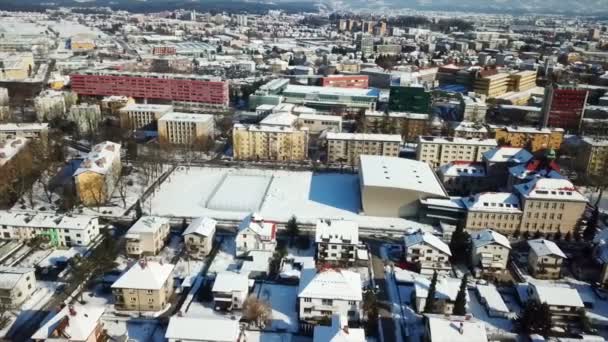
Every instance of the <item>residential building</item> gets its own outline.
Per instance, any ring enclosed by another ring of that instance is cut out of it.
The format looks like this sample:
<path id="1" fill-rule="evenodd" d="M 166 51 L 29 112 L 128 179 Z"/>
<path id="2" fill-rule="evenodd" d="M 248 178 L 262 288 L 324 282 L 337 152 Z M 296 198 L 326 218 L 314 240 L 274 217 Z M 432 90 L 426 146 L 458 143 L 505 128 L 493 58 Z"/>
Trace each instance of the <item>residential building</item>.
<path id="1" fill-rule="evenodd" d="M 171 112 L 163 115 L 158 121 L 159 144 L 164 145 L 183 145 L 196 146 L 204 148 L 208 147 L 213 142 L 214 136 L 214 119 L 213 115 L 205 114 L 193 114 L 185 113 Z"/>
<path id="2" fill-rule="evenodd" d="M 342 132 L 342 117 L 335 115 L 329 115 L 309 114 L 305 113 L 298 116 L 298 124 L 302 127 L 306 127 L 310 134 L 318 134 L 324 131 Z"/>
<path id="3" fill-rule="evenodd" d="M 210 77 L 194 75 L 180 74 L 135 73 L 104 70 L 95 70 L 76 73 L 71 75 L 71 82 L 72 88 L 78 95 L 97 96 L 103 96 L 120 95 L 143 99 L 150 99 L 169 100 L 179 103 L 183 102 L 197 104 L 205 104 L 208 108 L 224 109 L 228 107 L 229 97 L 228 82 L 216 77 Z"/>
<path id="4" fill-rule="evenodd" d="M 247 275 L 228 271 L 217 273 L 212 289 L 214 300 L 214 308 L 217 310 L 224 310 L 228 311 L 242 309 L 243 305 L 249 294 L 249 280 Z"/>
<path id="5" fill-rule="evenodd" d="M 394 133 L 399 133 L 404 141 L 415 141 L 419 135 L 428 135 L 430 131 L 430 123 L 428 114 L 403 112 L 388 112 L 388 113 L 377 111 L 365 111 L 365 120 L 366 130 L 369 132 L 379 132 L 386 129 L 390 130 L 394 130 Z"/>
<path id="6" fill-rule="evenodd" d="M 308 159 L 308 152 L 309 132 L 307 127 L 298 128 L 277 126 L 249 125 L 235 124 L 233 127 L 233 150 L 234 158 L 240 160 L 263 160 L 286 161 L 301 161 Z"/>
<path id="7" fill-rule="evenodd" d="M 360 155 L 359 179 L 361 198 L 361 205 L 365 215 L 372 216 L 399 217 L 412 217 L 418 214 L 420 200 L 428 198 L 447 198 L 448 196 L 440 181 L 431 168 L 425 163 L 402 158 L 366 155 Z"/>
<path id="8" fill-rule="evenodd" d="M 490 128 L 493 133 L 494 137 L 499 143 L 513 147 L 527 148 L 532 153 L 548 149 L 559 150 L 563 141 L 564 130 L 560 128 L 540 128 L 525 126 L 490 126 Z"/>
<path id="9" fill-rule="evenodd" d="M 448 193 L 452 195 L 466 195 L 478 193 L 484 191 L 489 188 L 490 181 L 489 181 L 485 171 L 485 167 L 482 163 L 463 161 L 454 161 L 440 166 L 437 170 L 437 175 Z"/>
<path id="10" fill-rule="evenodd" d="M 64 115 L 69 108 L 66 103 L 64 92 L 52 90 L 44 90 L 34 98 L 34 109 L 35 109 L 38 122 L 42 122 L 50 120 Z"/>
<path id="11" fill-rule="evenodd" d="M 136 311 L 159 311 L 165 309 L 170 300 L 174 290 L 172 273 L 175 265 L 160 262 L 150 261 L 143 259 L 135 263 L 116 280 L 111 286 L 114 299 L 114 306 L 117 310 Z"/>
<path id="12" fill-rule="evenodd" d="M 97 131 L 102 119 L 101 118 L 101 112 L 99 104 L 93 104 L 83 103 L 81 104 L 72 106 L 69 111 L 68 120 L 75 122 L 78 130 L 82 134 L 89 134 Z"/>
<path id="13" fill-rule="evenodd" d="M 119 110 L 121 126 L 123 128 L 135 130 L 136 129 L 151 129 L 154 124 L 164 115 L 173 111 L 173 107 L 170 105 L 144 104 L 137 104 L 133 103 L 125 106 Z"/>
<path id="14" fill-rule="evenodd" d="M 318 321 L 326 317 L 330 317 L 334 315 L 344 316 L 350 322 L 355 321 L 359 321 L 363 318 L 362 305 L 362 284 L 360 274 L 352 271 L 346 270 L 326 269 L 318 271 L 315 269 L 303 269 L 301 275 L 298 290 L 299 312 L 299 319 L 302 321 Z"/>
<path id="15" fill-rule="evenodd" d="M 200 217 L 194 219 L 188 226 L 182 235 L 186 246 L 186 250 L 189 255 L 196 258 L 201 259 L 209 255 L 213 247 L 213 242 L 216 230 L 217 221 L 214 220 L 208 217 Z"/>
<path id="16" fill-rule="evenodd" d="M 22 212 L 0 211 L 0 233 L 3 239 L 7 239 L 25 241 L 33 238 L 37 236 L 41 236 L 47 239 L 49 244 L 54 247 L 87 246 L 97 238 L 101 225 L 98 217 L 82 215 L 63 215 L 48 213 L 32 213 Z"/>
<path id="17" fill-rule="evenodd" d="M 32 340 L 38 342 L 48 341 L 83 342 L 101 342 L 107 340 L 104 331 L 104 325 L 101 319 L 105 309 L 103 306 L 87 306 L 78 304 L 70 305 L 61 304 L 63 307 L 40 327 L 31 337 Z"/>
<path id="18" fill-rule="evenodd" d="M 3 67 L 0 70 L 0 80 L 5 81 L 20 81 L 28 78 L 32 76 L 32 71 L 35 65 L 33 53 L 29 52 L 0 52 L 0 63 Z"/>
<path id="19" fill-rule="evenodd" d="M 443 276 L 438 276 L 435 291 L 435 302 L 433 308 L 434 312 L 450 315 L 452 313 L 461 282 L 461 280 L 457 278 L 448 277 L 441 275 Z M 418 276 L 414 276 L 413 291 L 412 298 L 414 301 L 413 305 L 416 312 L 423 313 L 426 305 L 426 301 L 428 297 L 428 291 L 431 281 L 428 277 Z"/>
<path id="20" fill-rule="evenodd" d="M 439 238 L 429 233 L 419 230 L 413 233 L 404 235 L 404 257 L 405 261 L 415 266 L 419 269 L 420 273 L 428 275 L 436 272 L 445 274 L 451 271 L 450 259 L 452 255 L 449 246 Z"/>
<path id="21" fill-rule="evenodd" d="M 105 142 L 95 145 L 85 159 L 81 163 L 79 168 L 74 172 L 73 177 L 75 183 L 77 196 L 81 202 L 86 206 L 101 205 L 111 198 L 113 192 L 116 184 L 121 175 L 122 167 L 120 153 L 120 145 L 106 140 Z"/>
<path id="22" fill-rule="evenodd" d="M 529 240 L 528 243 L 530 250 L 528 256 L 528 270 L 535 278 L 542 279 L 557 279 L 561 278 L 561 272 L 563 261 L 568 258 L 559 247 L 554 242 L 543 239 L 537 239 L 533 240 Z"/>
<path id="23" fill-rule="evenodd" d="M 328 75 L 328 76 L 321 78 L 321 85 L 324 87 L 354 88 L 366 89 L 369 87 L 368 82 L 368 75 Z"/>
<path id="24" fill-rule="evenodd" d="M 576 327 L 581 328 L 581 310 L 584 314 L 585 306 L 577 289 L 561 285 L 551 284 L 543 284 L 529 283 L 527 289 L 528 300 L 535 301 L 540 304 L 548 304 L 552 327 L 559 327 L 568 331 Z"/>
<path id="25" fill-rule="evenodd" d="M 390 86 L 389 103 L 388 105 L 389 111 L 421 113 L 430 113 L 431 103 L 431 93 L 421 86 Z"/>
<path id="26" fill-rule="evenodd" d="M 350 165 L 354 167 L 359 165 L 359 157 L 362 155 L 370 155 L 394 157 L 398 156 L 401 143 L 401 136 L 397 134 L 377 134 L 355 133 L 345 133 L 329 132 L 326 134 L 327 148 L 327 163 L 335 165 L 338 164 Z"/>
<path id="27" fill-rule="evenodd" d="M 508 181 L 508 168 L 526 163 L 533 159 L 533 155 L 524 148 L 510 147 L 496 147 L 487 151 L 482 154 L 482 159 L 486 168 L 486 172 L 493 180 L 493 184 L 496 186 L 502 186 Z"/>
<path id="28" fill-rule="evenodd" d="M 40 140 L 44 146 L 48 143 L 48 137 L 49 123 L 2 123 L 0 126 L 0 143 L 10 139 L 21 138 L 36 140 Z"/>
<path id="29" fill-rule="evenodd" d="M 507 237 L 491 229 L 485 229 L 480 231 L 474 232 L 471 236 L 472 247 L 471 250 L 471 264 L 473 267 L 480 268 L 485 273 L 499 273 L 504 272 L 507 268 L 511 246 Z"/>
<path id="30" fill-rule="evenodd" d="M 348 325 L 348 321 L 345 316 L 333 315 L 331 318 L 331 326 L 317 325 L 314 326 L 313 335 L 313 342 L 366 342 L 365 330 L 361 328 L 350 328 Z"/>
<path id="31" fill-rule="evenodd" d="M 470 96 L 460 95 L 460 103 L 462 110 L 462 120 L 465 121 L 482 123 L 485 122 L 485 119 L 488 108 L 483 97 Z"/>
<path id="32" fill-rule="evenodd" d="M 401 54 L 401 50 L 402 48 L 400 44 L 381 44 L 376 46 L 376 50 L 379 55 L 386 55 L 390 56 L 397 55 Z"/>
<path id="33" fill-rule="evenodd" d="M 486 325 L 482 322 L 470 317 L 437 315 L 426 314 L 425 325 L 425 332 L 426 340 L 430 342 L 488 342 L 486 330 Z"/>
<path id="34" fill-rule="evenodd" d="M 128 230 L 125 236 L 126 242 L 125 247 L 127 255 L 138 257 L 144 255 L 157 255 L 164 246 L 170 231 L 170 222 L 168 218 L 151 216 L 143 216 Z"/>
<path id="35" fill-rule="evenodd" d="M 125 96 L 105 96 L 101 101 L 101 109 L 102 113 L 109 115 L 117 116 L 120 114 L 120 110 L 125 107 L 135 104 L 135 100 L 133 98 Z"/>
<path id="36" fill-rule="evenodd" d="M 577 169 L 585 173 L 586 175 L 603 177 L 608 169 L 608 138 L 601 138 L 583 137 L 581 143 L 580 148 L 575 157 Z"/>
<path id="37" fill-rule="evenodd" d="M 507 73 L 497 73 L 497 74 L 485 76 L 475 79 L 473 86 L 475 92 L 479 95 L 483 95 L 489 98 L 494 98 L 504 94 L 508 91 L 509 87 L 509 83 L 510 75 Z"/>
<path id="38" fill-rule="evenodd" d="M 531 233 L 539 232 L 544 235 L 554 234 L 558 232 L 562 234 L 566 234 L 575 230 L 577 225 L 585 210 L 587 203 L 587 198 L 580 193 L 571 182 L 565 179 L 537 178 L 527 183 L 521 184 L 514 186 L 515 192 L 521 197 L 521 207 L 523 211 L 521 226 L 521 231 L 527 231 Z"/>
<path id="39" fill-rule="evenodd" d="M 33 268 L 18 267 L 0 266 L 0 304 L 7 308 L 19 308 L 21 304 L 30 298 L 37 288 L 36 284 L 35 269 Z"/>
<path id="40" fill-rule="evenodd" d="M 9 117 L 10 113 L 9 98 L 8 88 L 0 87 L 0 120 L 5 120 Z"/>
<path id="41" fill-rule="evenodd" d="M 585 109 L 589 91 L 583 89 L 561 86 L 554 88 L 548 85 L 545 90 L 545 100 L 543 106 L 543 127 L 556 127 L 561 128 L 570 133 L 577 132 L 580 128 L 581 123 Z"/>
<path id="42" fill-rule="evenodd" d="M 236 250 L 237 254 L 246 254 L 251 251 L 259 250 L 266 251 L 274 251 L 276 247 L 276 223 L 272 222 L 266 221 L 257 213 L 253 213 L 253 214 L 246 216 L 237 228 L 236 243 Z"/>
<path id="43" fill-rule="evenodd" d="M 553 150 L 549 150 L 547 155 L 545 157 L 538 159 L 533 159 L 524 164 L 519 164 L 508 169 L 509 176 L 507 184 L 507 188 L 511 191 L 513 191 L 514 186 L 520 184 L 529 182 L 536 178 L 567 179 L 560 174 L 560 167 L 555 161 L 555 154 Z"/>
<path id="44" fill-rule="evenodd" d="M 520 229 L 523 211 L 520 205 L 520 200 L 516 194 L 505 192 L 487 192 L 477 194 L 462 198 L 462 202 L 466 206 L 467 210 L 465 222 L 465 229 L 473 231 L 477 231 L 490 228 L 504 235 L 510 236 Z"/>
<path id="45" fill-rule="evenodd" d="M 488 137 L 488 129 L 483 124 L 474 122 L 466 121 L 459 122 L 455 122 L 450 126 L 449 130 L 451 136 L 460 138 L 487 139 Z"/>
<path id="46" fill-rule="evenodd" d="M 317 246 L 317 260 L 330 262 L 353 263 L 357 260 L 357 252 L 360 245 L 359 241 L 358 226 L 357 222 L 342 220 L 328 220 L 322 219 L 317 221 L 315 235 L 315 242 Z"/>
<path id="47" fill-rule="evenodd" d="M 72 51 L 77 52 L 85 52 L 94 50 L 96 47 L 95 40 L 95 36 L 91 34 L 76 34 L 69 39 L 70 47 Z"/>
<path id="48" fill-rule="evenodd" d="M 31 150 L 28 146 L 31 143 L 25 138 L 15 138 L 0 142 L 0 193 L 5 195 L 0 198 L 0 203 L 8 204 L 13 201 L 12 197 L 17 195 L 15 191 L 12 191 L 12 187 L 15 181 L 20 177 L 29 176 L 32 172 L 32 163 L 34 157 Z"/>
<path id="49" fill-rule="evenodd" d="M 494 317 L 506 319 L 515 319 L 518 317 L 516 313 L 512 311 L 506 304 L 503 299 L 501 294 L 498 290 L 495 285 L 491 284 L 485 285 L 477 284 L 475 287 L 475 293 L 478 298 L 480 303 L 484 306 L 489 317 Z"/>
<path id="50" fill-rule="evenodd" d="M 165 334 L 165 338 L 170 342 L 180 342 L 184 341 L 195 342 L 234 342 L 239 340 L 241 330 L 239 321 L 227 318 L 215 317 L 191 317 L 171 316 Z"/>
<path id="51" fill-rule="evenodd" d="M 454 138 L 447 138 L 427 136 L 419 136 L 416 152 L 416 159 L 428 163 L 431 167 L 435 168 L 453 161 L 460 161 L 481 162 L 483 153 L 496 147 L 497 143 L 495 139 L 476 139 Z"/>
<path id="52" fill-rule="evenodd" d="M 510 91 L 520 92 L 528 90 L 536 87 L 536 83 L 537 71 L 535 70 L 525 70 L 516 72 L 509 75 L 509 82 L 508 86 Z"/>
<path id="53" fill-rule="evenodd" d="M 375 110 L 379 94 L 379 90 L 372 88 L 368 89 L 352 88 L 324 87 L 313 86 L 293 85 L 289 84 L 281 94 L 284 98 L 284 102 L 289 103 L 303 105 L 320 110 L 332 112 L 332 110 L 342 112 L 365 110 Z"/>

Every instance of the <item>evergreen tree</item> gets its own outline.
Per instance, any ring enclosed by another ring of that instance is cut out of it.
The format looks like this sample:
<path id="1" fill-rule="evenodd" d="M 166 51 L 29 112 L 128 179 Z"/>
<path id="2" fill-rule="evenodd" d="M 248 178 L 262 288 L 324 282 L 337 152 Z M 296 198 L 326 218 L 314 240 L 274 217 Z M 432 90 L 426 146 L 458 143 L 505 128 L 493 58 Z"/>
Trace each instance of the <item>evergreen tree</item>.
<path id="1" fill-rule="evenodd" d="M 583 238 L 587 241 L 592 241 L 594 238 L 596 234 L 599 220 L 599 208 L 596 206 L 594 209 L 585 229 L 583 232 Z"/>
<path id="2" fill-rule="evenodd" d="M 290 240 L 290 245 L 293 245 L 293 242 L 295 238 L 299 235 L 299 227 L 295 215 L 292 215 L 292 216 L 289 220 L 286 225 L 286 230 Z"/>
<path id="3" fill-rule="evenodd" d="M 533 300 L 529 300 L 525 305 L 523 312 L 519 320 L 520 325 L 524 333 L 529 334 L 539 334 L 546 336 L 550 331 L 552 325 L 551 316 L 548 305 L 545 303 L 541 304 Z"/>
<path id="4" fill-rule="evenodd" d="M 142 212 L 141 203 L 139 199 L 135 204 L 135 208 L 136 218 L 137 219 L 141 218 L 142 214 Z"/>
<path id="5" fill-rule="evenodd" d="M 519 228 L 518 226 L 517 229 L 514 231 L 513 236 L 516 240 L 517 239 L 520 237 L 521 233 L 520 229 Z"/>
<path id="6" fill-rule="evenodd" d="M 463 263 L 467 261 L 470 254 L 471 244 L 471 238 L 468 232 L 464 231 L 464 227 L 462 224 L 458 224 L 456 229 L 453 233 L 451 237 L 450 245 L 449 245 L 452 255 L 452 261 L 455 263 Z"/>
<path id="7" fill-rule="evenodd" d="M 462 316 L 466 315 L 466 304 L 467 290 L 467 286 L 468 276 L 464 275 L 462 279 L 459 291 L 456 298 L 452 313 L 453 315 Z"/>
<path id="8" fill-rule="evenodd" d="M 568 231 L 565 235 L 564 240 L 570 242 L 572 239 L 572 235 L 570 231 Z"/>
<path id="9" fill-rule="evenodd" d="M 424 313 L 433 313 L 436 300 L 435 301 L 436 287 L 438 275 L 436 271 L 433 274 L 431 282 L 428 290 L 427 297 L 425 302 Z"/>

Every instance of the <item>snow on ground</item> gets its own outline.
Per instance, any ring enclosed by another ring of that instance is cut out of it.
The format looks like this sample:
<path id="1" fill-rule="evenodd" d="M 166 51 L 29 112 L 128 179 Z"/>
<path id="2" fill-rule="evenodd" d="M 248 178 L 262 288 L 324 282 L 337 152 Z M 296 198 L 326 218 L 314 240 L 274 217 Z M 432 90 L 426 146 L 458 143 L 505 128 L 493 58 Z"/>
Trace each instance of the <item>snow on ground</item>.
<path id="1" fill-rule="evenodd" d="M 38 266 L 43 268 L 47 267 L 56 266 L 60 263 L 66 262 L 70 259 L 77 255 L 83 255 L 88 249 L 87 247 L 83 247 L 77 246 L 79 247 L 72 247 L 68 249 L 56 249 L 49 253 L 44 259 L 39 262 Z"/>
<path id="2" fill-rule="evenodd" d="M 193 301 L 184 316 L 191 317 L 201 317 L 214 318 L 231 319 L 240 320 L 242 314 L 240 311 L 226 312 L 215 311 L 213 307 L 213 302 L 203 302 Z"/>
<path id="3" fill-rule="evenodd" d="M 38 250 L 34 251 L 31 253 L 17 264 L 18 267 L 30 267 L 32 268 L 45 259 L 52 253 L 52 250 L 48 249 L 44 250 Z"/>
<path id="4" fill-rule="evenodd" d="M 491 334 L 494 333 L 509 332 L 513 331 L 513 327 L 512 323 L 509 319 L 494 317 L 490 317 L 487 312 L 486 308 L 480 303 L 478 297 L 473 290 L 468 290 L 468 307 L 472 315 L 477 319 L 485 323 L 486 331 Z"/>
<path id="5" fill-rule="evenodd" d="M 256 285 L 254 292 L 257 296 L 257 297 L 269 303 L 272 308 L 272 320 L 269 329 L 275 331 L 281 331 L 298 332 L 298 314 L 296 310 L 297 296 L 298 286 L 279 285 L 275 284 L 263 283 Z"/>
<path id="6" fill-rule="evenodd" d="M 233 271 L 237 271 L 241 265 L 241 261 L 235 258 L 236 252 L 236 247 L 234 237 L 225 237 L 220 247 L 220 248 L 208 270 L 208 274 L 216 273 L 228 270 Z"/>
<path id="7" fill-rule="evenodd" d="M 105 328 L 112 339 L 118 340 L 122 337 L 128 338 L 128 341 L 137 342 L 164 342 L 165 340 L 164 336 L 165 330 L 160 325 L 153 322 L 141 322 L 132 320 L 128 321 L 103 318 L 102 319 Z"/>
<path id="8" fill-rule="evenodd" d="M 405 229 L 421 225 L 411 221 L 395 218 L 376 217 L 360 215 L 360 195 L 358 175 L 303 172 L 276 170 L 219 168 L 193 167 L 189 168 L 179 167 L 163 182 L 158 190 L 148 198 L 143 208 L 153 215 L 185 217 L 209 216 L 216 219 L 239 220 L 249 214 L 252 205 L 260 195 L 260 183 L 255 181 L 261 177 L 273 177 L 264 197 L 259 212 L 266 219 L 285 223 L 292 215 L 296 215 L 300 222 L 312 224 L 320 217 L 336 219 L 348 219 L 356 221 L 363 227 Z M 208 206 L 208 202 L 232 204 L 217 205 L 225 210 L 212 209 Z M 226 184 L 232 180 L 236 180 L 237 186 Z M 245 180 L 250 177 L 251 183 Z"/>

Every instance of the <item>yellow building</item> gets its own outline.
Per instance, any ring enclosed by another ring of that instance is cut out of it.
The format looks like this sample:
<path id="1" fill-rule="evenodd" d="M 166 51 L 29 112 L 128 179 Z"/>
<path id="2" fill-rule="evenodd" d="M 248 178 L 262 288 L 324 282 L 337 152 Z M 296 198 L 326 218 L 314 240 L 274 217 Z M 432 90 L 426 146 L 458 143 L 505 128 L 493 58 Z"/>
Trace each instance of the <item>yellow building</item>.
<path id="1" fill-rule="evenodd" d="M 94 50 L 96 47 L 94 36 L 87 34 L 78 34 L 71 37 L 70 46 L 73 51 L 82 52 Z"/>
<path id="2" fill-rule="evenodd" d="M 233 140 L 234 158 L 241 160 L 265 160 L 288 161 L 300 161 L 308 158 L 308 153 L 309 133 L 306 127 L 301 128 L 280 126 L 256 125 L 247 126 L 240 124 L 235 124 L 233 130 Z"/>
<path id="3" fill-rule="evenodd" d="M 493 133 L 494 137 L 497 141 L 510 146 L 525 148 L 533 152 L 549 149 L 559 150 L 563 141 L 564 130 L 560 128 L 540 128 L 525 126 L 490 126 L 490 128 Z"/>
<path id="4" fill-rule="evenodd" d="M 509 75 L 509 91 L 516 91 L 516 92 L 528 90 L 536 87 L 536 83 L 537 71 L 528 70 L 524 71 L 520 71 Z"/>
<path id="5" fill-rule="evenodd" d="M 159 141 L 161 145 L 187 145 L 201 147 L 206 147 L 208 142 L 213 139 L 214 133 L 214 119 L 213 115 L 203 114 L 196 114 L 171 112 L 162 116 L 158 121 L 158 127 Z"/>
<path id="6" fill-rule="evenodd" d="M 499 73 L 494 75 L 486 76 L 479 78 L 474 81 L 474 89 L 475 93 L 486 96 L 489 98 L 493 98 L 504 94 L 508 91 L 509 87 L 509 82 L 510 78 L 508 73 Z"/>
<path id="7" fill-rule="evenodd" d="M 159 311 L 165 309 L 170 303 L 170 299 L 173 292 L 173 278 L 172 273 L 175 265 L 150 261 L 144 259 L 136 263 L 117 279 L 111 287 L 114 299 L 114 305 L 117 310 L 140 311 Z"/>
<path id="8" fill-rule="evenodd" d="M 34 67 L 34 58 L 32 52 L 18 52 L 14 53 L 0 53 L 0 80 L 22 80 L 29 77 Z"/>
<path id="9" fill-rule="evenodd" d="M 576 160 L 577 168 L 581 171 L 590 176 L 605 176 L 608 169 L 608 138 L 596 139 L 589 137 L 583 137 L 580 151 L 578 151 Z"/>
<path id="10" fill-rule="evenodd" d="M 328 132 L 326 136 L 327 144 L 327 164 L 344 164 L 354 166 L 358 166 L 361 155 L 369 155 L 395 157 L 399 156 L 399 151 L 402 140 L 400 134 L 375 134 L 353 133 L 344 133 Z"/>
<path id="11" fill-rule="evenodd" d="M 73 176 L 76 188 L 76 192 L 79 199 L 85 206 L 98 206 L 104 203 L 110 198 L 121 173 L 120 144 L 107 141 L 94 146 L 89 154 L 83 161 L 80 166 L 75 172 Z"/>

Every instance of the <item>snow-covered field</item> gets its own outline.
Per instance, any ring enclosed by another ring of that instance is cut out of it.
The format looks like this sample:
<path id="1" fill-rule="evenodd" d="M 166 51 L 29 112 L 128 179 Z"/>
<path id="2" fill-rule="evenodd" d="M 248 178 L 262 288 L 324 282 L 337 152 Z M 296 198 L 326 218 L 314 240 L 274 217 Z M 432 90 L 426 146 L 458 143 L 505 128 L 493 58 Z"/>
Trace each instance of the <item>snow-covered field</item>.
<path id="1" fill-rule="evenodd" d="M 235 243 L 234 238 L 230 237 L 226 237 L 223 241 L 218 252 L 208 270 L 208 274 L 218 273 L 226 270 L 233 271 L 239 271 L 242 261 L 235 258 L 236 252 L 236 247 Z"/>
<path id="2" fill-rule="evenodd" d="M 298 314 L 296 310 L 297 294 L 298 286 L 279 285 L 277 284 L 262 283 L 257 285 L 253 292 L 261 299 L 269 303 L 272 309 L 272 319 L 269 329 L 275 331 L 281 331 L 298 332 Z"/>
<path id="3" fill-rule="evenodd" d="M 166 179 L 157 191 L 150 196 L 143 207 L 150 214 L 164 216 L 189 217 L 207 216 L 217 219 L 240 220 L 251 212 L 257 202 L 258 198 L 262 197 L 259 213 L 266 219 L 285 223 L 292 215 L 296 215 L 301 223 L 314 223 L 319 218 L 348 219 L 356 221 L 363 227 L 376 228 L 408 229 L 420 225 L 414 222 L 397 218 L 376 217 L 360 215 L 360 192 L 358 175 L 348 174 L 326 174 L 307 172 L 276 170 L 195 167 L 190 168 L 179 167 Z M 272 178 L 264 196 L 263 187 L 266 177 Z"/>

